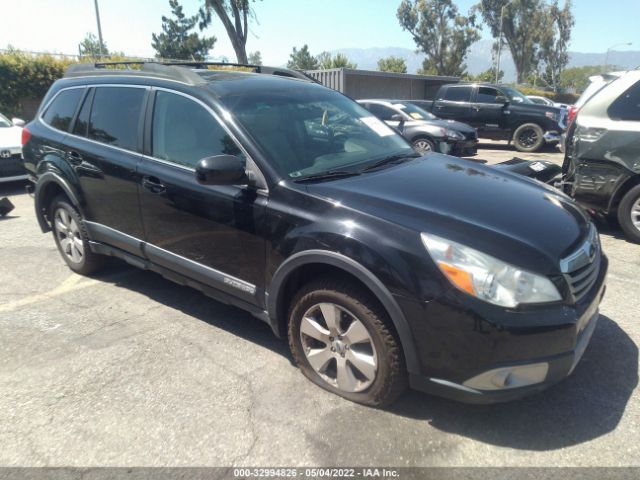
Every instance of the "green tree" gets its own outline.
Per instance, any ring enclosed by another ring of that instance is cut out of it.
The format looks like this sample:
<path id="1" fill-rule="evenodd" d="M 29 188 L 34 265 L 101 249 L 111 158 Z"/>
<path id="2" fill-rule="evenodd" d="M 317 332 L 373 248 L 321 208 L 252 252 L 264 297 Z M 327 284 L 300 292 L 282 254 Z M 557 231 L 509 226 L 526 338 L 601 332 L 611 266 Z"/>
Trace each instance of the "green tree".
<path id="1" fill-rule="evenodd" d="M 590 84 L 589 77 L 603 72 L 603 67 L 598 65 L 599 66 L 585 66 L 565 69 L 560 75 L 559 84 L 562 89 L 568 90 L 572 90 L 575 92 L 582 92 Z M 615 70 L 616 68 L 611 69 Z"/>
<path id="2" fill-rule="evenodd" d="M 452 0 L 402 0 L 397 12 L 397 17 L 402 28 L 411 34 L 419 50 L 426 55 L 421 73 L 454 76 L 461 76 L 464 72 L 466 67 L 464 62 L 470 46 L 480 38 L 479 30 L 475 25 L 475 15 L 465 16 L 461 15 Z"/>
<path id="3" fill-rule="evenodd" d="M 562 73 L 569 61 L 568 47 L 571 37 L 572 29 L 575 24 L 575 20 L 571 11 L 571 0 L 566 0 L 564 7 L 560 8 L 556 0 L 548 8 L 546 23 L 547 27 L 544 31 L 540 45 L 539 59 L 544 66 L 540 76 L 546 83 L 552 87 L 555 93 L 558 93 L 560 87 L 559 82 Z"/>
<path id="4" fill-rule="evenodd" d="M 256 51 L 249 54 L 248 59 L 248 63 L 252 65 L 262 65 L 261 51 Z"/>
<path id="5" fill-rule="evenodd" d="M 290 55 L 290 59 L 287 64 L 287 67 L 290 68 L 300 70 L 315 70 L 319 68 L 319 63 L 317 59 L 309 52 L 308 45 L 305 44 L 299 51 L 295 46 Z"/>
<path id="6" fill-rule="evenodd" d="M 494 83 L 496 79 L 495 69 L 491 68 L 487 70 L 480 73 L 476 75 L 470 74 L 468 73 L 463 76 L 464 80 L 474 82 L 481 82 Z M 498 81 L 501 82 L 504 76 L 504 71 L 500 70 L 498 78 Z"/>
<path id="7" fill-rule="evenodd" d="M 109 51 L 107 47 L 106 42 L 102 41 L 102 49 L 99 40 L 91 33 L 87 33 L 84 39 L 79 45 L 79 52 L 80 56 L 87 56 L 94 57 L 107 56 L 109 55 Z"/>
<path id="8" fill-rule="evenodd" d="M 201 37 L 195 32 L 191 32 L 201 20 L 201 14 L 199 13 L 191 17 L 186 17 L 183 11 L 183 7 L 179 4 L 177 0 L 169 0 L 173 18 L 162 16 L 162 28 L 163 32 L 159 34 L 152 34 L 152 47 L 157 51 L 156 56 L 159 58 L 182 59 L 187 60 L 205 60 L 208 53 L 213 47 L 216 41 L 216 37 Z"/>
<path id="9" fill-rule="evenodd" d="M 529 73 L 537 69 L 539 58 L 539 49 L 547 27 L 546 22 L 548 18 L 548 6 L 541 0 L 512 0 L 510 4 L 509 0 L 481 0 L 478 7 L 485 22 L 489 27 L 494 38 L 499 41 L 500 33 L 501 13 L 504 6 L 503 27 L 503 40 L 508 47 L 516 67 L 517 77 L 517 83 L 522 83 Z"/>
<path id="10" fill-rule="evenodd" d="M 204 0 L 204 5 L 200 10 L 200 14 L 203 21 L 199 24 L 201 29 L 209 25 L 211 21 L 211 12 L 213 11 L 223 24 L 236 54 L 237 62 L 245 64 L 249 63 L 246 49 L 246 45 L 249 29 L 249 18 L 256 18 L 254 13 L 250 6 L 250 0 Z"/>
<path id="11" fill-rule="evenodd" d="M 407 67 L 405 59 L 395 56 L 390 56 L 385 58 L 380 58 L 377 63 L 378 70 L 386 72 L 407 73 Z"/>
<path id="12" fill-rule="evenodd" d="M 346 55 L 340 53 L 336 53 L 333 57 L 329 52 L 323 52 L 317 56 L 317 62 L 320 69 L 345 68 L 349 68 L 353 69 L 357 68 L 357 64 L 350 61 Z"/>

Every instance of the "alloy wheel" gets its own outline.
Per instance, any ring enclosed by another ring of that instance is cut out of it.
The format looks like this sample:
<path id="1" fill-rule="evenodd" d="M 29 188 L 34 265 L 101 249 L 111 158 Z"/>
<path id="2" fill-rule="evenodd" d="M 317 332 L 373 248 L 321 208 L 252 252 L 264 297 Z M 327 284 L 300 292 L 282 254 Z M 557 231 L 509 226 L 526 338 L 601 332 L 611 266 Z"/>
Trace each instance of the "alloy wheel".
<path id="1" fill-rule="evenodd" d="M 537 143 L 538 139 L 538 133 L 533 129 L 526 129 L 519 134 L 518 138 L 519 144 L 526 148 L 530 148 Z"/>
<path id="2" fill-rule="evenodd" d="M 631 209 L 630 216 L 631 214 L 631 221 L 635 228 L 639 230 L 640 232 L 640 197 L 633 205 Z"/>
<path id="3" fill-rule="evenodd" d="M 79 227 L 77 223 L 71 216 L 67 210 L 63 208 L 56 209 L 54 217 L 54 229 L 62 251 L 68 259 L 75 263 L 79 263 L 83 260 L 84 254 L 84 247 Z"/>
<path id="4" fill-rule="evenodd" d="M 413 144 L 414 149 L 420 153 L 425 153 L 429 152 L 433 150 L 432 145 L 429 141 L 421 139 L 420 140 L 416 140 Z"/>
<path id="5" fill-rule="evenodd" d="M 378 362 L 373 340 L 365 325 L 346 309 L 334 303 L 320 303 L 309 308 L 303 317 L 300 327 L 300 338 L 305 356 L 310 365 L 321 378 L 330 385 L 342 391 L 351 393 L 365 390 L 373 383 L 376 377 Z"/>

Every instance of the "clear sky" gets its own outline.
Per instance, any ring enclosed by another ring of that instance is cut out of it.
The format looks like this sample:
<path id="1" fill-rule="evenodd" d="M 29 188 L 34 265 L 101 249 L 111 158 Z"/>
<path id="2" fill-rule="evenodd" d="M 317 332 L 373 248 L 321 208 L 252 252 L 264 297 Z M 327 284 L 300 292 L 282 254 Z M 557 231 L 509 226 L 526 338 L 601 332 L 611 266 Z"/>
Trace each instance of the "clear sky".
<path id="1" fill-rule="evenodd" d="M 285 63 L 293 46 L 308 44 L 312 53 L 342 48 L 395 47 L 416 48 L 411 37 L 401 29 L 395 15 L 399 0 L 257 0 L 254 5 L 257 19 L 252 25 L 247 47 L 248 51 L 260 50 L 265 63 L 276 65 Z M 0 0 L 0 10 L 3 21 L 0 30 L 0 49 L 10 44 L 20 49 L 75 54 L 79 43 L 87 32 L 97 33 L 93 0 Z M 605 52 L 612 44 L 633 42 L 633 46 L 617 48 L 640 50 L 640 30 L 638 26 L 640 15 L 640 0 L 574 0 L 574 13 L 576 20 L 571 47 L 574 52 Z M 161 15 L 169 15 L 169 0 L 99 0 L 104 39 L 111 50 L 122 51 L 129 55 L 152 56 L 151 33 L 161 31 Z M 225 56 L 234 62 L 235 56 L 222 25 L 217 19 L 206 32 L 219 38 L 211 54 L 215 56 Z M 194 14 L 203 0 L 181 0 L 187 14 Z M 457 0 L 457 5 L 465 13 L 477 0 Z"/>

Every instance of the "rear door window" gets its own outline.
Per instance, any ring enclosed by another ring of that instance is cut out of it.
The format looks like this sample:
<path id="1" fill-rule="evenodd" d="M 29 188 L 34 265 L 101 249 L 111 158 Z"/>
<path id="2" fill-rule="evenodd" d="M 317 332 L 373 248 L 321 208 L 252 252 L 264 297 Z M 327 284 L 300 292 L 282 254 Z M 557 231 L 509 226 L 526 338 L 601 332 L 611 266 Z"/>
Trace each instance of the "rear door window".
<path id="1" fill-rule="evenodd" d="M 88 137 L 93 140 L 125 149 L 134 151 L 138 151 L 138 130 L 146 89 L 130 87 L 98 87 L 95 92 L 90 116 Z"/>
<path id="2" fill-rule="evenodd" d="M 52 127 L 65 132 L 68 130 L 76 110 L 81 97 L 84 92 L 84 88 L 71 88 L 60 92 L 55 98 L 42 117 L 43 121 Z"/>
<path id="3" fill-rule="evenodd" d="M 609 117 L 614 120 L 625 121 L 640 121 L 640 82 L 638 82 L 634 85 L 623 94 L 609 107 L 608 112 Z"/>
<path id="4" fill-rule="evenodd" d="M 471 98 L 472 87 L 468 86 L 462 86 L 460 87 L 449 87 L 445 93 L 444 100 L 458 102 L 469 102 Z"/>

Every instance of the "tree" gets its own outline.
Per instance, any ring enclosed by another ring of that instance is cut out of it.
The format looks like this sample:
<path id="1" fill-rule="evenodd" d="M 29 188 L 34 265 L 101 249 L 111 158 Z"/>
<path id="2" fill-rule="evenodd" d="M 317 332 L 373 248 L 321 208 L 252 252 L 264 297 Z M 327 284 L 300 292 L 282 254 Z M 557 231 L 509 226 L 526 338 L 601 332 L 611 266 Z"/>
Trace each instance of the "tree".
<path id="1" fill-rule="evenodd" d="M 87 33 L 84 39 L 79 45 L 79 52 L 80 56 L 89 56 L 94 57 L 107 56 L 109 55 L 109 51 L 107 47 L 106 42 L 102 41 L 102 49 L 99 40 L 91 33 Z"/>
<path id="2" fill-rule="evenodd" d="M 470 46 L 480 38 L 479 30 L 475 25 L 475 15 L 467 17 L 461 15 L 452 0 L 402 0 L 397 12 L 397 17 L 402 28 L 411 34 L 419 50 L 426 55 L 421 73 L 454 76 L 461 76 L 464 72 L 466 67 L 464 62 Z"/>
<path id="3" fill-rule="evenodd" d="M 565 69 L 560 75 L 559 84 L 562 89 L 569 90 L 576 92 L 582 92 L 590 84 L 589 77 L 603 72 L 603 67 L 599 65 L 595 66 L 588 66 Z"/>
<path id="4" fill-rule="evenodd" d="M 503 28 L 503 38 L 511 53 L 517 71 L 517 83 L 522 83 L 529 73 L 537 69 L 539 58 L 539 48 L 547 27 L 546 23 L 548 14 L 548 6 L 541 0 L 512 0 L 510 4 L 508 0 L 481 0 L 478 7 L 485 22 L 489 27 L 494 38 L 499 42 L 501 17 L 502 8 L 504 7 Z"/>
<path id="5" fill-rule="evenodd" d="M 405 59 L 395 56 L 391 56 L 379 59 L 377 64 L 378 66 L 378 70 L 386 72 L 407 73 L 407 67 Z"/>
<path id="6" fill-rule="evenodd" d="M 464 80 L 474 82 L 484 82 L 491 83 L 495 82 L 496 78 L 495 69 L 491 68 L 476 75 L 467 73 L 463 76 Z M 501 82 L 504 76 L 504 71 L 500 70 L 498 78 L 498 81 Z"/>
<path id="7" fill-rule="evenodd" d="M 162 16 L 162 28 L 163 32 L 157 35 L 152 33 L 152 47 L 157 51 L 156 56 L 159 58 L 182 59 L 187 60 L 205 60 L 208 53 L 213 47 L 216 41 L 216 37 L 200 37 L 197 32 L 188 33 L 196 27 L 201 18 L 201 14 L 199 13 L 191 17 L 186 17 L 181 6 L 177 0 L 169 0 L 173 18 Z"/>
<path id="8" fill-rule="evenodd" d="M 260 51 L 256 51 L 249 54 L 248 59 L 248 63 L 254 65 L 262 65 L 262 60 Z"/>
<path id="9" fill-rule="evenodd" d="M 200 14 L 203 20 L 200 25 L 201 28 L 208 26 L 211 21 L 211 13 L 213 10 L 223 24 L 236 54 L 237 62 L 245 64 L 249 63 L 246 51 L 246 45 L 248 33 L 248 26 L 249 18 L 254 16 L 249 0 L 205 0 L 205 6 L 200 10 Z"/>
<path id="10" fill-rule="evenodd" d="M 559 80 L 562 73 L 569 61 L 568 46 L 575 21 L 571 11 L 571 0 L 566 0 L 564 8 L 559 8 L 557 0 L 554 0 L 553 4 L 548 9 L 546 22 L 547 28 L 543 32 L 539 54 L 539 60 L 543 63 L 545 67 L 541 74 L 542 79 L 553 88 L 554 92 L 558 94 L 559 88 Z"/>
<path id="11" fill-rule="evenodd" d="M 319 68 L 319 63 L 316 57 L 312 56 L 309 51 L 308 46 L 305 44 L 299 51 L 295 46 L 290 55 L 290 59 L 287 64 L 288 68 L 300 70 L 315 70 Z"/>
<path id="12" fill-rule="evenodd" d="M 323 52 L 317 56 L 317 60 L 320 69 L 345 68 L 349 68 L 353 69 L 357 68 L 357 64 L 350 61 L 346 55 L 338 53 L 333 56 L 328 52 Z"/>

